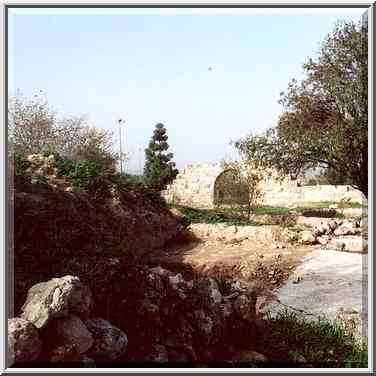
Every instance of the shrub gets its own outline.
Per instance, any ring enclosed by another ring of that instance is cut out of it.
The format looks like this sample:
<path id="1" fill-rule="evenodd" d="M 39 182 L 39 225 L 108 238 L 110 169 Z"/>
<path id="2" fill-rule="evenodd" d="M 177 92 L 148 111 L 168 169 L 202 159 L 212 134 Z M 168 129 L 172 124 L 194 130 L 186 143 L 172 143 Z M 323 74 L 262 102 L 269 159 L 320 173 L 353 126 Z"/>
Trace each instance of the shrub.
<path id="1" fill-rule="evenodd" d="M 22 153 L 15 153 L 14 156 L 14 175 L 17 176 L 25 176 L 27 168 L 30 166 L 30 163 Z"/>
<path id="2" fill-rule="evenodd" d="M 313 217 L 328 218 L 332 218 L 337 217 L 338 214 L 336 210 L 334 209 L 307 209 L 309 210 L 304 210 L 302 213 L 303 216 L 308 217 Z"/>
<path id="3" fill-rule="evenodd" d="M 61 159 L 57 159 L 54 166 L 57 168 L 58 174 L 75 187 L 86 189 L 90 185 L 88 184 L 93 184 L 93 180 L 102 174 L 101 167 L 92 161 L 83 161 L 75 162 L 68 159 L 63 158 Z"/>

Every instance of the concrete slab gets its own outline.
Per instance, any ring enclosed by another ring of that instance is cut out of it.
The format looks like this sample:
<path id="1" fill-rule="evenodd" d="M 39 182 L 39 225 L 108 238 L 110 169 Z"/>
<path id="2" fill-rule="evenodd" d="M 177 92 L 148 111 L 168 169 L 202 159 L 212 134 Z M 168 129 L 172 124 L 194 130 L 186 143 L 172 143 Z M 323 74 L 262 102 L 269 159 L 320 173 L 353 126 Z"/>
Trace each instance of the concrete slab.
<path id="1" fill-rule="evenodd" d="M 353 332 L 359 337 L 367 337 L 367 314 L 368 258 L 368 254 L 361 254 L 317 249 L 304 258 L 302 264 L 297 267 L 286 282 L 276 292 L 278 300 L 264 307 L 261 312 L 269 311 L 273 317 L 282 309 L 286 308 L 309 318 L 325 317 L 331 320 L 335 320 L 339 313 L 343 312 L 356 318 L 357 322 L 356 328 Z"/>

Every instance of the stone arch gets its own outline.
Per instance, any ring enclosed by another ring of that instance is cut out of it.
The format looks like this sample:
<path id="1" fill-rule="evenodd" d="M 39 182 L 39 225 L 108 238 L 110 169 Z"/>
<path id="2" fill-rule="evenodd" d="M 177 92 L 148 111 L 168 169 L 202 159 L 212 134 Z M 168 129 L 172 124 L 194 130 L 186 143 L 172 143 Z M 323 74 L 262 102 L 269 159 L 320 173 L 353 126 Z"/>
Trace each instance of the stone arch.
<path id="1" fill-rule="evenodd" d="M 213 164 L 205 164 L 189 165 L 180 172 L 179 173 L 174 181 L 161 193 L 167 202 L 189 206 L 199 208 L 214 208 L 215 194 L 216 188 L 221 181 L 221 177 L 225 176 L 227 172 L 234 169 L 224 167 L 218 163 Z"/>
<path id="2" fill-rule="evenodd" d="M 226 168 L 217 176 L 214 182 L 213 189 L 213 206 L 230 205 L 236 204 L 241 205 L 247 204 L 249 195 L 249 190 L 247 186 L 241 178 L 238 171 L 232 168 Z"/>

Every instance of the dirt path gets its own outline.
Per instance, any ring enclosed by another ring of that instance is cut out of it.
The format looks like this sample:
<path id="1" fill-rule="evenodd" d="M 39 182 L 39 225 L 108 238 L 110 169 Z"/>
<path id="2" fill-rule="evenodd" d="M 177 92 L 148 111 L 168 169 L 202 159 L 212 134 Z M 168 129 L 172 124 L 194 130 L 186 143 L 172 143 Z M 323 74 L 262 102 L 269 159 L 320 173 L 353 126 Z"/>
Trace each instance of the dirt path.
<path id="1" fill-rule="evenodd" d="M 287 280 L 290 274 L 296 266 L 300 264 L 303 257 L 318 247 L 310 246 L 294 246 L 290 244 L 272 243 L 274 244 L 247 239 L 239 243 L 229 244 L 220 240 L 204 239 L 206 240 L 193 242 L 183 245 L 177 245 L 171 248 L 165 249 L 163 253 L 159 252 L 151 255 L 149 262 L 154 265 L 158 264 L 172 270 L 180 272 L 184 274 L 199 274 L 222 275 L 228 277 L 232 277 L 243 278 L 250 281 L 254 281 L 259 288 L 264 289 L 271 290 L 281 285 L 283 281 Z"/>

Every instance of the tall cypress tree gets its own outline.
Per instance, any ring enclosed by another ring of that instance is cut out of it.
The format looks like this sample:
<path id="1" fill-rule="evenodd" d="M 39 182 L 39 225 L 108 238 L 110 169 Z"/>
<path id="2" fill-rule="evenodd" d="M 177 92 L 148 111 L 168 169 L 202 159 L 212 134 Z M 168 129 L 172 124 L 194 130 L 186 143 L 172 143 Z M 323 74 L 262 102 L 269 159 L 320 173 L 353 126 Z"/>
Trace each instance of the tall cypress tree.
<path id="1" fill-rule="evenodd" d="M 173 157 L 173 153 L 168 153 L 169 146 L 167 142 L 168 138 L 165 127 L 162 123 L 157 123 L 151 139 L 149 143 L 149 147 L 145 149 L 146 161 L 144 169 L 144 175 L 147 185 L 151 188 L 159 191 L 164 189 L 176 176 L 178 172 L 175 163 L 171 161 Z"/>

